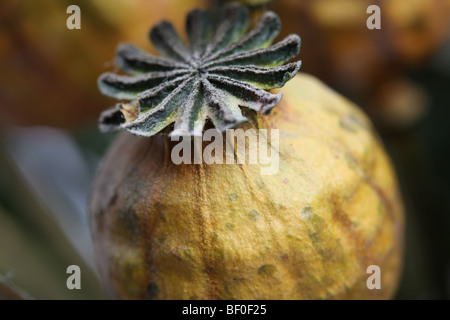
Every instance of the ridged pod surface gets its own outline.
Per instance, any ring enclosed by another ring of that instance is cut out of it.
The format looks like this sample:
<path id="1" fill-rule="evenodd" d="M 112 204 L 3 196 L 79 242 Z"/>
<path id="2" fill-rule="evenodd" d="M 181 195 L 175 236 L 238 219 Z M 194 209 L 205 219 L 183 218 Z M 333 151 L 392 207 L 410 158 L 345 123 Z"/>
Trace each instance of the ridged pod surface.
<path id="1" fill-rule="evenodd" d="M 401 198 L 391 164 L 367 117 L 354 105 L 311 76 L 300 73 L 284 86 L 282 100 L 269 116 L 257 115 L 254 120 L 240 126 L 244 129 L 254 128 L 280 129 L 279 152 L 279 172 L 273 175 L 261 175 L 260 164 L 187 164 L 175 165 L 171 159 L 172 143 L 167 134 L 144 138 L 125 133 L 118 138 L 106 156 L 94 182 L 90 206 L 90 221 L 100 272 L 111 297 L 125 299 L 384 299 L 393 297 L 398 281 L 401 267 L 403 235 L 403 212 Z M 381 289 L 368 290 L 366 269 L 371 265 L 379 265 L 381 272 Z"/>

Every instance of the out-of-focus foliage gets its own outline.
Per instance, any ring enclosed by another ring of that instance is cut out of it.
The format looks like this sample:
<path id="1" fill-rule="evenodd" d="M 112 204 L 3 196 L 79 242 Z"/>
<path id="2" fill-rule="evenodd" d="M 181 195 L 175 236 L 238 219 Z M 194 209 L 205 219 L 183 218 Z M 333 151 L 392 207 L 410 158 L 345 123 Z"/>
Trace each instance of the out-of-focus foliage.
<path id="1" fill-rule="evenodd" d="M 0 191 L 0 274 L 8 275 L 9 281 L 25 289 L 35 299 L 73 299 L 100 298 L 105 297 L 92 262 L 90 238 L 86 220 L 85 204 L 90 183 L 91 173 L 84 168 L 90 164 L 81 155 L 78 148 L 67 134 L 53 129 L 36 128 L 7 131 L 3 130 L 0 142 L 0 164 L 1 168 Z M 69 265 L 79 265 L 82 271 L 82 291 L 69 291 L 66 286 L 66 270 Z"/>

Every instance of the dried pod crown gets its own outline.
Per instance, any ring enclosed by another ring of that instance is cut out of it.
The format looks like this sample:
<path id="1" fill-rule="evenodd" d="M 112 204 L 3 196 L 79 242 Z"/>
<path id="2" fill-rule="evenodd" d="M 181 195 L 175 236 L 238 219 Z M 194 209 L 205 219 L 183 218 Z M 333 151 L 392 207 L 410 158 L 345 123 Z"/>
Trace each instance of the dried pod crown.
<path id="1" fill-rule="evenodd" d="M 190 46 L 185 46 L 170 23 L 163 20 L 150 31 L 150 38 L 162 57 L 155 57 L 130 44 L 120 44 L 117 49 L 117 64 L 127 75 L 119 75 L 112 73 L 103 73 L 98 80 L 99 89 L 103 94 L 126 102 L 117 104 L 114 108 L 104 111 L 100 118 L 100 127 L 103 132 L 121 128 L 139 136 L 152 136 L 173 123 L 174 128 L 170 136 L 201 136 L 206 121 L 210 120 L 220 132 L 249 120 L 242 113 L 241 106 L 267 115 L 280 100 L 283 94 L 271 94 L 268 90 L 281 87 L 298 72 L 301 62 L 285 63 L 297 56 L 300 49 L 300 38 L 296 35 L 290 35 L 275 45 L 271 44 L 280 31 L 281 23 L 277 15 L 270 11 L 265 12 L 254 29 L 248 32 L 249 24 L 249 15 L 247 7 L 234 3 L 223 6 L 214 16 L 206 11 L 194 10 L 187 15 L 186 28 Z"/>

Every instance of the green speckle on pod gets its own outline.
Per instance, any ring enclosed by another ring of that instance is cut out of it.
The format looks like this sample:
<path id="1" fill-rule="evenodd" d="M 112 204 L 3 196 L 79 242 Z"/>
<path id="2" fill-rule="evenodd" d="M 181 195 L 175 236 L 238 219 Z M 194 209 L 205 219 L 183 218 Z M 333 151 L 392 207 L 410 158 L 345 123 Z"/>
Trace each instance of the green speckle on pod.
<path id="1" fill-rule="evenodd" d="M 158 244 L 162 245 L 160 244 L 162 244 L 166 241 L 167 237 L 168 236 L 164 234 L 160 236 L 157 240 Z"/>
<path id="2" fill-rule="evenodd" d="M 259 219 L 260 215 L 256 210 L 251 210 L 249 214 L 249 216 L 250 220 L 255 221 L 257 221 Z"/>
<path id="3" fill-rule="evenodd" d="M 265 189 L 265 184 L 261 178 L 262 177 L 258 177 L 255 181 L 255 182 L 259 189 Z"/>
<path id="4" fill-rule="evenodd" d="M 231 201 L 236 201 L 238 199 L 238 195 L 234 193 L 230 194 L 229 193 L 229 197 Z"/>
<path id="5" fill-rule="evenodd" d="M 277 270 L 275 266 L 269 264 L 261 266 L 258 270 L 258 274 L 262 276 L 266 276 L 269 277 L 273 276 L 276 271 Z"/>
<path id="6" fill-rule="evenodd" d="M 149 295 L 150 299 L 154 299 L 158 296 L 159 292 L 160 291 L 158 285 L 152 282 L 147 286 L 147 291 Z"/>

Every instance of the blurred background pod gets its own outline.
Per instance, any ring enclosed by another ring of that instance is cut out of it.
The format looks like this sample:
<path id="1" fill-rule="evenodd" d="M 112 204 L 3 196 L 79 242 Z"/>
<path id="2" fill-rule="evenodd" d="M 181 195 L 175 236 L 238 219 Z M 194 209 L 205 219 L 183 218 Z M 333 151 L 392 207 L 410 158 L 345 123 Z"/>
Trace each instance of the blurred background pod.
<path id="1" fill-rule="evenodd" d="M 415 99 L 416 95 L 425 96 L 423 90 L 417 87 L 407 88 L 411 83 L 404 78 L 405 74 L 421 66 L 449 38 L 450 2 L 446 0 L 417 0 L 409 1 L 395 0 L 381 1 L 361 0 L 357 1 L 349 0 L 275 0 L 267 6 L 281 15 L 284 23 L 283 34 L 298 33 L 305 44 L 302 49 L 302 55 L 305 60 L 304 71 L 317 75 L 327 83 L 356 101 L 365 109 L 378 125 L 387 126 L 394 129 L 412 125 L 422 117 L 427 106 L 426 99 Z M 368 7 L 373 4 L 380 6 L 381 18 L 381 29 L 370 30 L 365 26 L 370 14 L 366 13 Z M 413 102 L 411 108 L 398 106 L 398 99 L 402 101 Z M 387 92 L 392 86 L 399 88 L 394 95 Z M 391 108 L 396 109 L 393 114 Z"/>
<path id="2" fill-rule="evenodd" d="M 185 14 L 194 7 L 206 7 L 227 1 L 209 0 L 177 0 L 133 1 L 117 0 L 112 6 L 110 1 L 102 0 L 79 3 L 82 10 L 82 30 L 69 32 L 64 26 L 68 15 L 64 12 L 73 1 L 42 0 L 38 5 L 31 5 L 26 2 L 5 1 L 0 4 L 1 49 L 4 61 L 8 61 L 2 68 L 0 107 L 5 116 L 0 119 L 0 123 L 14 125 L 50 125 L 72 128 L 78 123 L 86 123 L 97 115 L 109 101 L 97 93 L 96 77 L 106 69 L 114 67 L 114 50 L 118 42 L 131 42 L 152 51 L 146 36 L 149 28 L 162 19 L 172 20 L 179 31 L 184 24 Z M 414 0 L 410 1 L 394 0 L 379 2 L 382 14 L 382 30 L 370 30 L 366 28 L 367 8 L 374 1 L 332 0 L 243 0 L 239 2 L 252 6 L 254 12 L 261 12 L 266 9 L 274 10 L 283 18 L 282 37 L 290 33 L 300 34 L 305 44 L 302 49 L 302 56 L 305 60 L 304 71 L 316 75 L 363 106 L 377 122 L 392 127 L 413 123 L 423 115 L 426 107 L 426 99 L 416 100 L 410 93 L 417 90 L 399 90 L 396 94 L 404 96 L 401 101 L 415 101 L 413 108 L 398 108 L 398 98 L 388 94 L 388 88 L 401 82 L 402 89 L 409 85 L 402 75 L 420 65 L 447 39 L 450 10 L 449 0 Z M 391 116 L 390 108 L 396 109 L 395 116 Z M 63 105 L 65 112 L 58 112 Z"/>
<path id="3" fill-rule="evenodd" d="M 175 27 L 183 27 L 186 13 L 192 8 L 205 6 L 206 0 L 173 0 L 135 1 L 118 0 L 113 2 L 106 0 L 93 1 L 45 0 L 33 4 L 27 1 L 7 1 L 0 3 L 0 50 L 2 58 L 2 76 L 0 82 L 0 111 L 3 115 L 0 119 L 0 125 L 48 125 L 74 129 L 80 124 L 91 122 L 108 103 L 108 100 L 98 93 L 96 82 L 98 75 L 107 69 L 114 68 L 114 54 L 118 42 L 131 42 L 151 50 L 147 36 L 149 28 L 163 19 L 174 21 Z M 81 30 L 67 30 L 66 21 L 69 16 L 66 12 L 67 6 L 78 3 L 81 10 Z"/>

